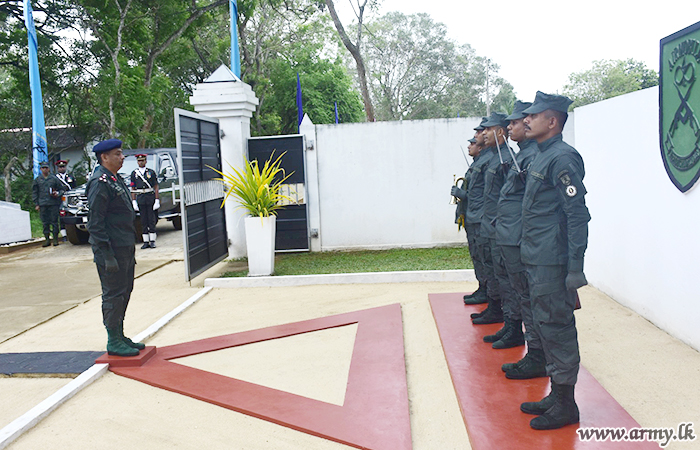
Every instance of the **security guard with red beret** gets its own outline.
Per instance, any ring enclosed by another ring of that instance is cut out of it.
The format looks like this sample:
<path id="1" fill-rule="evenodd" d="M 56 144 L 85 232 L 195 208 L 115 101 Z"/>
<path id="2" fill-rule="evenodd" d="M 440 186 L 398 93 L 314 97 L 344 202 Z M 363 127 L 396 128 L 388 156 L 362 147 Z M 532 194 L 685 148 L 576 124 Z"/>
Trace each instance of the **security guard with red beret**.
<path id="1" fill-rule="evenodd" d="M 123 356 L 135 356 L 146 346 L 141 343 L 136 343 L 124 336 L 123 325 L 125 314 L 133 288 L 135 260 L 135 230 L 134 225 L 135 213 L 133 209 L 129 190 L 118 172 L 123 164 L 122 142 L 118 139 L 108 139 L 95 145 L 93 149 L 99 164 L 92 173 L 86 187 L 89 209 L 87 228 L 90 234 L 89 238 L 102 287 L 102 303 L 103 321 L 108 333 L 107 351 L 110 355 Z"/>

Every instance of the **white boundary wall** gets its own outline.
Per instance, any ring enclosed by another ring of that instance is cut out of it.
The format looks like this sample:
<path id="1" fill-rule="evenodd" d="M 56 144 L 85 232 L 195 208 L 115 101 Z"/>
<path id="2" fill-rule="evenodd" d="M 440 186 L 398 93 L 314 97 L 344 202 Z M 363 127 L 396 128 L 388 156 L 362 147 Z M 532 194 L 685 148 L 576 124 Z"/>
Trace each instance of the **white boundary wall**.
<path id="1" fill-rule="evenodd" d="M 589 244 L 585 261 L 585 272 L 590 283 L 676 337 L 700 351 L 700 297 L 698 293 L 700 242 L 700 192 L 697 186 L 682 194 L 672 183 L 665 171 L 660 152 L 658 122 L 658 88 L 654 87 L 575 109 L 575 147 L 583 156 L 586 168 L 585 186 L 588 192 L 587 201 L 592 217 L 589 228 Z"/>

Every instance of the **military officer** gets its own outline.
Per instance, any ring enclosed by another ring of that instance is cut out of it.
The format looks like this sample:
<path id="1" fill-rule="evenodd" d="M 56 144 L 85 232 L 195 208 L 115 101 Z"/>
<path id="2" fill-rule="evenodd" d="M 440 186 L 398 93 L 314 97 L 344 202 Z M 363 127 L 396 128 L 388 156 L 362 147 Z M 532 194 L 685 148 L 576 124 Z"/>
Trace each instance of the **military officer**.
<path id="1" fill-rule="evenodd" d="M 503 322 L 502 298 L 514 296 L 507 275 L 504 277 L 497 273 L 497 267 L 501 267 L 500 252 L 497 248 L 495 226 L 497 207 L 501 188 L 504 182 L 506 172 L 510 166 L 511 157 L 505 145 L 506 129 L 508 122 L 505 118 L 507 114 L 495 112 L 489 116 L 489 120 L 482 125 L 486 128 L 483 132 L 485 145 L 488 149 L 482 152 L 491 152 L 491 157 L 485 169 L 483 201 L 484 207 L 481 221 L 480 234 L 485 241 L 484 250 L 484 264 L 487 281 L 488 308 L 479 316 L 472 319 L 474 324 L 487 324 Z"/>
<path id="2" fill-rule="evenodd" d="M 521 403 L 521 411 L 539 416 L 529 422 L 533 429 L 553 429 L 579 422 L 579 412 L 574 397 L 574 392 L 580 361 L 574 313 L 577 295 L 576 289 L 587 284 L 583 271 L 584 254 L 587 246 L 589 214 L 584 198 L 586 191 L 582 182 L 584 175 L 584 163 L 578 152 L 562 140 L 562 132 L 571 100 L 563 96 L 546 94 L 538 91 L 533 105 L 523 111 L 526 138 L 537 141 L 538 151 L 528 170 L 523 203 L 521 258 L 526 267 L 528 277 L 534 327 L 541 341 L 545 357 L 547 374 L 551 380 L 551 393 L 539 401 Z"/>
<path id="3" fill-rule="evenodd" d="M 66 188 L 53 173 L 51 174 L 48 162 L 42 161 L 40 165 L 41 174 L 34 179 L 32 186 L 32 197 L 35 204 L 35 209 L 40 212 L 40 216 L 43 226 L 43 232 L 45 240 L 42 246 L 47 247 L 51 244 L 50 235 L 53 234 L 53 246 L 59 245 L 59 209 L 61 202 L 61 197 Z"/>
<path id="4" fill-rule="evenodd" d="M 134 210 L 139 211 L 141 219 L 143 244 L 142 249 L 149 248 L 155 248 L 156 232 L 155 228 L 156 224 L 156 213 L 160 206 L 158 182 L 156 173 L 151 169 L 146 167 L 147 159 L 147 155 L 143 154 L 136 155 L 137 161 L 139 167 L 131 172 L 131 190 L 132 202 Z"/>
<path id="5" fill-rule="evenodd" d="M 461 188 L 453 186 L 451 190 L 451 194 L 460 200 L 456 209 L 456 223 L 461 223 L 465 230 L 470 254 L 473 264 L 476 277 L 479 283 L 479 287 L 475 292 L 464 296 L 464 304 L 473 304 L 486 303 L 486 289 L 485 285 L 486 281 L 484 274 L 483 262 L 480 256 L 475 240 L 478 235 L 475 231 L 475 227 L 474 222 L 470 223 L 467 222 L 468 196 L 468 188 L 475 169 L 473 169 L 474 165 L 479 158 L 481 147 L 476 138 L 469 139 L 468 154 L 473 158 L 473 162 L 465 174 L 463 183 Z"/>
<path id="6" fill-rule="evenodd" d="M 66 191 L 74 189 L 76 186 L 76 181 L 72 174 L 67 173 L 67 160 L 59 160 L 55 162 L 56 172 L 56 176 L 59 180 L 63 184 Z M 60 233 L 65 242 L 67 236 L 65 228 L 62 225 Z"/>
<path id="7" fill-rule="evenodd" d="M 103 322 L 108 332 L 107 350 L 110 355 L 123 356 L 136 356 L 145 346 L 141 343 L 135 343 L 123 335 L 123 325 L 125 314 L 133 287 L 134 277 L 135 255 L 134 247 L 135 237 L 134 220 L 135 214 L 128 188 L 118 172 L 123 163 L 122 142 L 118 139 L 108 139 L 95 145 L 93 149 L 99 163 L 91 175 L 86 187 L 89 209 L 88 229 L 94 257 L 102 287 L 102 302 Z"/>

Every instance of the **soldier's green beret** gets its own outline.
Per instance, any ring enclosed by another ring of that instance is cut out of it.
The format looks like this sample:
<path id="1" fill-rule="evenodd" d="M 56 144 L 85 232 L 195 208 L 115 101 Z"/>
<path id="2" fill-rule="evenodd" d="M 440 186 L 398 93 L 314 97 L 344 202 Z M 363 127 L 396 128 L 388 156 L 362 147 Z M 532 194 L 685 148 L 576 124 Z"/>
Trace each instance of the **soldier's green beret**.
<path id="1" fill-rule="evenodd" d="M 99 153 L 106 152 L 114 149 L 122 147 L 122 141 L 118 139 L 109 139 L 100 142 L 93 147 L 93 153 Z"/>
<path id="2" fill-rule="evenodd" d="M 518 100 L 515 104 L 513 111 L 510 115 L 506 117 L 506 120 L 516 120 L 521 119 L 527 116 L 527 114 L 524 114 L 523 111 L 533 105 L 531 102 L 523 102 Z"/>
<path id="3" fill-rule="evenodd" d="M 483 124 L 489 119 L 486 117 L 482 117 L 481 123 L 476 127 L 474 129 L 475 131 L 479 131 L 484 129 L 485 127 Z"/>
<path id="4" fill-rule="evenodd" d="M 492 112 L 487 121 L 482 125 L 485 127 L 490 127 L 497 126 L 505 128 L 509 125 L 509 121 L 506 118 L 507 114 L 498 112 Z"/>
<path id="5" fill-rule="evenodd" d="M 523 111 L 524 114 L 536 114 L 548 110 L 553 110 L 567 113 L 569 107 L 573 102 L 568 97 L 554 94 L 546 94 L 540 91 L 537 91 L 535 100 L 531 106 Z"/>

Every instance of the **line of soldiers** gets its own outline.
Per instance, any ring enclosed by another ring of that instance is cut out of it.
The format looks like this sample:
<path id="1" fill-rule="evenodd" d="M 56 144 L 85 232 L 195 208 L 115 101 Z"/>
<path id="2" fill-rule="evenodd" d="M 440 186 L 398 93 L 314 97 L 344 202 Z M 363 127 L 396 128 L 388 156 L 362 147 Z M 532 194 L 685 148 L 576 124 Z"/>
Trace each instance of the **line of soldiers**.
<path id="1" fill-rule="evenodd" d="M 482 120 L 469 144 L 469 155 L 475 159 L 467 172 L 462 187 L 452 186 L 451 194 L 460 200 L 457 207 L 456 223 L 464 223 L 470 252 L 479 286 L 475 292 L 464 297 L 464 304 L 488 304 L 482 312 L 472 314 L 472 324 L 504 323 L 500 331 L 482 338 L 496 349 L 505 349 L 527 344 L 527 353 L 520 361 L 503 364 L 502 369 L 507 379 L 526 379 L 548 376 L 551 380 L 551 393 L 539 401 L 521 403 L 520 411 L 537 416 L 529 422 L 534 429 L 554 429 L 579 422 L 579 412 L 573 395 L 580 363 L 574 312 L 579 302 L 576 289 L 587 284 L 583 271 L 583 258 L 587 246 L 589 214 L 584 198 L 586 191 L 583 185 L 584 163 L 578 152 L 561 139 L 571 100 L 563 96 L 546 94 L 538 91 L 534 103 L 516 102 L 512 114 L 494 113 Z M 519 145 L 517 154 L 507 145 L 508 136 Z"/>

